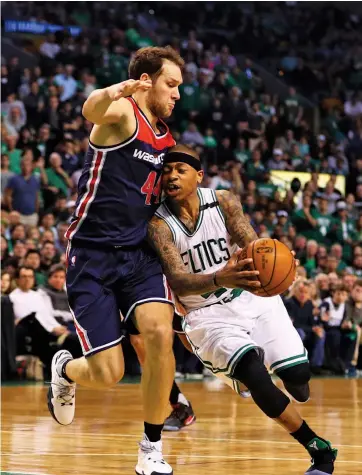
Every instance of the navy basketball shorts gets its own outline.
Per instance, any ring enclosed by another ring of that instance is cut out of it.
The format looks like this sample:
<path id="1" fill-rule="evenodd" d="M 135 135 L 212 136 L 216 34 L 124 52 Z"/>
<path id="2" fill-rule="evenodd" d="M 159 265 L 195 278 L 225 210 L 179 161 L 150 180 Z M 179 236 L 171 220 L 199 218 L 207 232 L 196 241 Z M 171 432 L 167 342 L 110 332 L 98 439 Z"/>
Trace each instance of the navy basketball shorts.
<path id="1" fill-rule="evenodd" d="M 134 310 L 138 305 L 151 302 L 163 302 L 173 304 L 172 292 L 162 271 L 162 267 L 153 251 L 146 246 L 127 250 L 123 248 L 111 249 L 92 249 L 70 245 L 67 255 L 67 273 L 66 280 L 68 300 L 83 353 L 86 357 L 119 344 L 124 336 L 124 324 L 121 320 L 120 312 L 126 322 L 132 315 Z"/>

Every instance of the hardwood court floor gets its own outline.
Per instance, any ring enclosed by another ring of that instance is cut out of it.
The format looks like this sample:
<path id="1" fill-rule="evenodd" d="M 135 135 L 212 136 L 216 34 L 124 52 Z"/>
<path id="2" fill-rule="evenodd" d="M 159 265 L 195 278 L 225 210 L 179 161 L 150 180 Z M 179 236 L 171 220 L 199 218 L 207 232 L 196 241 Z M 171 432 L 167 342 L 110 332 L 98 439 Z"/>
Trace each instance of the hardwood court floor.
<path id="1" fill-rule="evenodd" d="M 140 401 L 140 388 L 138 384 L 121 384 L 115 388 L 104 392 L 78 388 L 76 418 L 72 425 L 65 427 L 57 425 L 49 415 L 46 406 L 46 387 L 39 385 L 2 388 L 2 473 L 44 474 L 53 475 L 123 475 L 134 474 L 138 441 L 142 430 L 142 409 Z M 164 433 L 164 455 L 173 466 L 175 475 L 302 475 L 308 466 L 309 460 L 304 450 L 296 443 L 277 425 L 262 414 L 250 399 L 246 400 L 240 399 L 226 387 L 213 387 L 213 383 L 181 383 L 182 390 L 192 402 L 198 419 L 195 424 L 179 433 Z M 339 452 L 335 475 L 362 475 L 362 380 L 326 379 L 312 380 L 312 400 L 306 405 L 300 407 L 303 415 L 317 432 L 332 440 Z"/>

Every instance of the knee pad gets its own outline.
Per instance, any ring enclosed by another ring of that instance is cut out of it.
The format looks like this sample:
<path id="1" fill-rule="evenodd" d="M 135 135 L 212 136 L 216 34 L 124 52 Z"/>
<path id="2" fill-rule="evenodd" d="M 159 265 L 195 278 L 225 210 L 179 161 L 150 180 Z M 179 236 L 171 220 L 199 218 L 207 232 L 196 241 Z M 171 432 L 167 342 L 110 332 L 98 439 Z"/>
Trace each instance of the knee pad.
<path id="1" fill-rule="evenodd" d="M 241 359 L 236 366 L 231 376 L 234 379 L 244 384 L 249 390 L 255 402 L 262 411 L 269 417 L 274 419 L 278 417 L 283 413 L 290 402 L 287 396 L 274 385 L 268 372 L 258 354 L 255 350 L 250 350 Z"/>
<path id="2" fill-rule="evenodd" d="M 301 364 L 282 370 L 278 371 L 277 374 L 284 384 L 285 388 L 288 392 L 297 402 L 304 403 L 308 401 L 310 396 L 309 382 L 311 375 L 310 370 L 309 363 L 301 363 Z"/>

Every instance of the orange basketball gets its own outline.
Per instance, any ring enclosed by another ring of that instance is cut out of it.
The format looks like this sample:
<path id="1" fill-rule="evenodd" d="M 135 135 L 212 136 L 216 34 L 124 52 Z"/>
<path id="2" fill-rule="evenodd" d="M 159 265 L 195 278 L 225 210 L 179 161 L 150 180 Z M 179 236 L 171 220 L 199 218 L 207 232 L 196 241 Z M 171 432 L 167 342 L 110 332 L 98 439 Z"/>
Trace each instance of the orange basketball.
<path id="1" fill-rule="evenodd" d="M 264 297 L 270 297 L 284 293 L 291 285 L 295 279 L 296 269 L 296 263 L 293 255 L 287 246 L 281 242 L 275 239 L 265 238 L 261 238 L 250 243 L 243 253 L 243 258 L 250 258 L 254 260 L 251 266 L 252 270 L 259 270 L 259 275 L 258 277 L 262 287 L 255 294 Z"/>

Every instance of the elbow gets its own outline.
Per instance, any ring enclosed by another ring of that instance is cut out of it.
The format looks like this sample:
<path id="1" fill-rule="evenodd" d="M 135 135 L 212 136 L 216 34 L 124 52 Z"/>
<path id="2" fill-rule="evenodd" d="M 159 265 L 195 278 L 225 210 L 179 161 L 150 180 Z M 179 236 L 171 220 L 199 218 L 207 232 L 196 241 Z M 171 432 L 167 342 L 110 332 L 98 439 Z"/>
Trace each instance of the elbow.
<path id="1" fill-rule="evenodd" d="M 178 298 L 179 297 L 184 297 L 192 294 L 192 292 L 188 291 L 185 285 L 182 284 L 178 279 L 172 278 L 168 278 L 168 281 L 172 290 Z"/>
<path id="2" fill-rule="evenodd" d="M 90 122 L 95 123 L 94 120 L 93 113 L 92 115 L 92 110 L 89 103 L 89 97 L 83 105 L 82 110 L 82 114 L 84 118 Z"/>

